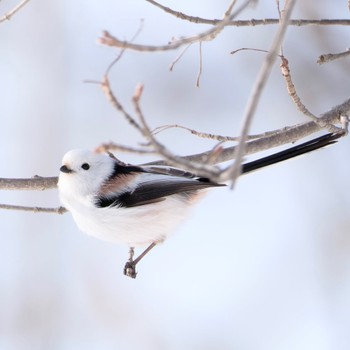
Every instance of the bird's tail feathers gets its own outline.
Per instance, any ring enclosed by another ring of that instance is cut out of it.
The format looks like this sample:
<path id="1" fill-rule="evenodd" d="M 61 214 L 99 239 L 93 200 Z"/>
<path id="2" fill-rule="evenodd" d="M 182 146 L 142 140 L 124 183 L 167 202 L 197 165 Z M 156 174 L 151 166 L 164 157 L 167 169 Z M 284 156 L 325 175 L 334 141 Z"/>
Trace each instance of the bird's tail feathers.
<path id="1" fill-rule="evenodd" d="M 342 137 L 344 135 L 341 133 L 329 133 L 324 135 L 296 146 L 287 149 L 265 157 L 261 158 L 257 160 L 246 163 L 242 165 L 242 174 L 250 173 L 251 172 L 265 167 L 271 165 L 293 158 L 313 151 L 330 145 L 336 143 L 338 138 Z"/>

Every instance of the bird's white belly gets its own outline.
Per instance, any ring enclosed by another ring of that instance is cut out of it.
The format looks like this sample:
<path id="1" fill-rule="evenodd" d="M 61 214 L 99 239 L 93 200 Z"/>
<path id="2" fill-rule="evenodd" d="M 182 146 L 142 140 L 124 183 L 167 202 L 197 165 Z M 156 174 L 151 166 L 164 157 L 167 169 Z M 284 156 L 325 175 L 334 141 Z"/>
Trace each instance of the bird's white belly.
<path id="1" fill-rule="evenodd" d="M 81 230 L 86 233 L 100 239 L 116 243 L 123 243 L 132 246 L 142 246 L 150 244 L 154 242 L 158 243 L 165 240 L 185 218 L 188 208 L 188 202 L 184 201 L 181 197 L 176 195 L 167 197 L 164 201 L 136 207 L 124 208 L 113 207 L 99 208 L 91 206 L 79 206 L 78 211 L 72 203 L 66 203 L 67 209 L 71 212 L 76 223 Z"/>

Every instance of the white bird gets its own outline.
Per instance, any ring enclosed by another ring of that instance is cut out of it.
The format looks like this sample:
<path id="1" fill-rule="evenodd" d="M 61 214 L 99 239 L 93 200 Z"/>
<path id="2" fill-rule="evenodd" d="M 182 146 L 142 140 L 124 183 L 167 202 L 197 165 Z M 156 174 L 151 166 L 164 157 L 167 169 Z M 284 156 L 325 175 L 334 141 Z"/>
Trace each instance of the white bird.
<path id="1" fill-rule="evenodd" d="M 213 187 L 226 186 L 175 168 L 155 166 L 136 166 L 123 163 L 110 154 L 95 153 L 91 151 L 77 149 L 70 151 L 64 155 L 59 177 L 58 185 L 61 202 L 71 213 L 80 230 L 97 238 L 115 243 L 127 244 L 130 248 L 130 257 L 124 268 L 124 274 L 131 277 L 136 278 L 136 264 L 157 244 L 164 241 L 185 218 L 189 209 L 204 190 Z M 262 168 L 334 143 L 341 134 L 328 134 L 302 144 L 243 165 L 241 173 L 247 173 Z M 134 247 L 149 246 L 137 259 L 133 259 Z"/>

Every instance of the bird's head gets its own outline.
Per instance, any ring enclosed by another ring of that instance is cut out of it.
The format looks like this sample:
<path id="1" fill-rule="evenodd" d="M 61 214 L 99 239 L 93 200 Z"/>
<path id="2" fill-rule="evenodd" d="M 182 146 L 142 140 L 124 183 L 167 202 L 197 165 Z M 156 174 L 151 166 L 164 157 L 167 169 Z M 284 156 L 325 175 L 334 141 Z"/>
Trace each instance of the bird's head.
<path id="1" fill-rule="evenodd" d="M 88 150 L 76 149 L 70 151 L 64 155 L 60 172 L 58 184 L 59 190 L 67 195 L 74 195 L 83 196 L 92 195 L 98 191 L 104 181 L 112 174 L 115 162 L 111 157 L 106 154 L 96 153 Z"/>

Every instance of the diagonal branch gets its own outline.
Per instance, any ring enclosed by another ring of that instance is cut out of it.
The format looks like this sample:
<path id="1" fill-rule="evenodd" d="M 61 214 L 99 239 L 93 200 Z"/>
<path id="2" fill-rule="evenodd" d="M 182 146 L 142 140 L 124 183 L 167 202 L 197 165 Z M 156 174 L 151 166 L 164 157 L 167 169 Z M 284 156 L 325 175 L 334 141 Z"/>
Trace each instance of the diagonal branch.
<path id="1" fill-rule="evenodd" d="M 271 47 L 267 55 L 259 72 L 250 97 L 248 101 L 245 114 L 243 118 L 243 124 L 240 136 L 240 141 L 236 150 L 235 161 L 233 165 L 229 166 L 226 170 L 221 173 L 220 180 L 225 181 L 230 179 L 233 187 L 235 181 L 239 176 L 241 172 L 241 165 L 245 150 L 248 133 L 254 115 L 264 87 L 266 84 L 274 63 L 277 57 L 278 51 L 282 43 L 294 5 L 297 0 L 287 0 L 285 6 L 284 15 L 282 16 L 280 26 L 274 39 Z"/>
<path id="2" fill-rule="evenodd" d="M 22 0 L 21 2 L 10 11 L 1 17 L 0 18 L 0 23 L 11 19 L 13 15 L 14 15 L 31 0 Z"/>
<path id="3" fill-rule="evenodd" d="M 306 116 L 316 123 L 320 125 L 321 128 L 325 128 L 331 133 L 337 133 L 342 130 L 331 124 L 327 124 L 324 120 L 320 120 L 319 118 L 309 111 L 307 107 L 303 104 L 299 96 L 296 91 L 290 72 L 289 64 L 287 59 L 281 54 L 281 62 L 280 67 L 287 86 L 287 91 L 297 108 Z"/>
<path id="4" fill-rule="evenodd" d="M 204 162 L 203 163 L 191 162 L 181 157 L 174 154 L 156 139 L 152 133 L 148 125 L 140 107 L 140 100 L 143 89 L 143 85 L 139 85 L 136 90 L 133 99 L 135 109 L 138 116 L 141 122 L 142 126 L 142 134 L 150 143 L 157 153 L 167 160 L 170 165 L 176 166 L 190 171 L 196 173 L 200 173 L 203 177 L 213 178 L 219 175 L 219 168 L 208 165 Z"/>
<path id="5" fill-rule="evenodd" d="M 271 135 L 246 143 L 245 151 L 245 155 L 248 155 L 260 152 L 289 143 L 293 143 L 299 140 L 322 130 L 321 126 L 314 121 L 309 122 L 287 127 L 275 132 Z M 341 116 L 345 116 L 350 114 L 350 97 L 342 103 L 334 107 L 329 111 L 321 115 L 319 119 L 331 124 L 339 124 Z M 233 146 L 231 147 L 223 148 L 220 154 L 216 157 L 215 162 L 216 164 L 228 161 L 234 159 L 237 146 Z M 202 163 L 210 156 L 211 151 L 208 151 L 200 153 L 181 157 L 189 161 Z M 148 165 L 166 165 L 170 164 L 165 160 L 146 163 Z"/>
<path id="6" fill-rule="evenodd" d="M 233 0 L 230 4 L 224 15 L 223 19 L 217 22 L 214 27 L 210 29 L 200 33 L 194 36 L 182 38 L 179 40 L 173 41 L 169 44 L 156 46 L 154 45 L 145 45 L 135 44 L 131 42 L 121 40 L 112 35 L 107 31 L 103 31 L 102 36 L 98 41 L 100 44 L 113 47 L 132 50 L 142 52 L 156 52 L 174 50 L 182 46 L 198 42 L 206 41 L 210 41 L 216 38 L 222 31 L 228 23 L 245 9 L 249 4 L 252 0 L 246 0 L 236 11 L 231 14 L 232 9 L 234 4 L 235 4 L 236 0 Z"/>

